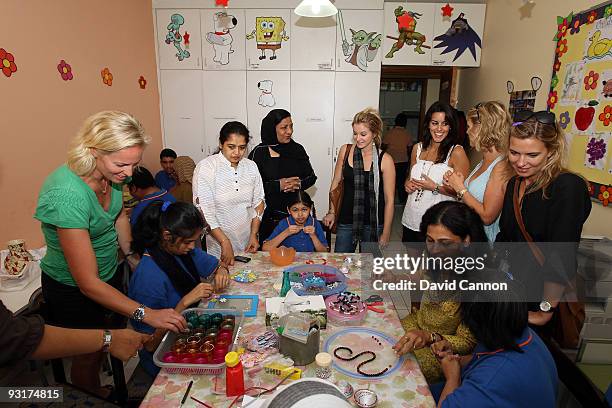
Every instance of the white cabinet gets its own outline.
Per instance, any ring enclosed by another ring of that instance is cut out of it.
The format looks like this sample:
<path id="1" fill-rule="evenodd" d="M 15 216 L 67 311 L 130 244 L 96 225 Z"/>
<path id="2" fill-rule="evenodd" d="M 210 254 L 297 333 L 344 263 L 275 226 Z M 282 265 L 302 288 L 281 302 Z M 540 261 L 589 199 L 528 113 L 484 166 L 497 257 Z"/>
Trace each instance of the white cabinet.
<path id="1" fill-rule="evenodd" d="M 291 17 L 291 33 L 292 35 L 291 70 L 316 70 L 330 71 L 335 69 L 335 53 L 336 21 L 334 16 L 322 18 L 315 18 L 301 17 L 292 12 Z"/>
<path id="2" fill-rule="evenodd" d="M 436 4 L 428 3 L 386 2 L 384 6 L 384 39 L 381 51 L 383 65 L 420 65 L 427 66 L 431 64 L 434 23 L 436 11 L 440 12 Z M 399 33 L 400 28 L 404 33 Z"/>
<path id="3" fill-rule="evenodd" d="M 200 22 L 200 11 L 196 9 L 158 9 L 156 12 L 156 24 L 159 65 L 159 69 L 201 69 L 202 65 L 201 51 Z"/>
<path id="4" fill-rule="evenodd" d="M 383 10 L 339 10 L 337 17 L 338 22 L 336 40 L 336 71 L 380 71 L 383 36 Z"/>
<path id="5" fill-rule="evenodd" d="M 335 72 L 335 79 L 334 104 L 335 107 L 334 122 L 334 163 L 337 158 L 340 147 L 345 144 L 353 142 L 352 121 L 355 114 L 360 111 L 368 107 L 378 109 L 379 105 L 379 100 L 380 76 L 378 72 Z"/>
<path id="6" fill-rule="evenodd" d="M 203 70 L 242 70 L 246 69 L 245 49 L 245 14 L 244 10 L 230 9 L 219 10 L 213 9 L 205 9 L 201 11 L 201 24 L 202 30 L 201 35 L 203 62 Z"/>
<path id="7" fill-rule="evenodd" d="M 245 11 L 246 49 L 247 69 L 258 70 L 290 70 L 290 57 L 291 33 L 290 16 L 292 12 L 290 9 L 249 9 Z"/>
<path id="8" fill-rule="evenodd" d="M 290 71 L 248 71 L 246 85 L 246 99 L 248 119 L 248 127 L 252 136 L 252 140 L 249 147 L 253 147 L 261 142 L 260 134 L 261 122 L 264 117 L 273 109 L 284 109 L 291 112 L 290 86 Z"/>
<path id="9" fill-rule="evenodd" d="M 175 150 L 178 155 L 189 155 L 196 163 L 204 157 L 203 118 L 202 83 L 202 70 L 160 70 L 160 77 L 162 104 L 162 115 L 164 139 L 164 146 Z"/>
<path id="10" fill-rule="evenodd" d="M 436 7 L 434 30 L 432 40 L 433 44 L 432 53 L 432 66 L 456 66 L 475 67 L 480 66 L 480 61 L 485 18 L 486 4 L 469 4 L 453 3 L 451 8 L 450 4 L 438 3 Z M 450 16 L 443 16 L 443 8 Z"/>
<path id="11" fill-rule="evenodd" d="M 226 122 L 233 121 L 238 121 L 247 124 L 246 96 L 246 71 L 203 71 L 203 80 L 204 144 L 205 144 L 204 151 L 205 155 L 213 154 L 217 149 L 220 129 Z"/>
<path id="12" fill-rule="evenodd" d="M 311 163 L 318 178 L 314 186 L 308 190 L 316 204 L 317 215 L 320 219 L 325 215 L 328 209 L 328 194 L 332 177 L 332 167 L 333 133 L 334 123 L 333 119 L 334 105 L 334 72 L 317 72 L 295 71 L 291 75 L 291 105 L 293 109 L 292 118 L 294 129 L 293 139 L 303 145 L 310 158 Z"/>

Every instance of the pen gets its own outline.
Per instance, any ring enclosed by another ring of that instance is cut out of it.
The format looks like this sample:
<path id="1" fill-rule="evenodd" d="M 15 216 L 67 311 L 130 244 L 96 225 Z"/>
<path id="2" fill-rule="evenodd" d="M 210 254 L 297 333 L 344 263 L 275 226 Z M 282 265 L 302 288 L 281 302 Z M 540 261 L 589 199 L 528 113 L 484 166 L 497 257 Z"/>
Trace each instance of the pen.
<path id="1" fill-rule="evenodd" d="M 183 397 L 181 401 L 181 404 L 182 406 L 185 402 L 192 386 L 193 384 L 193 380 L 191 380 Z"/>

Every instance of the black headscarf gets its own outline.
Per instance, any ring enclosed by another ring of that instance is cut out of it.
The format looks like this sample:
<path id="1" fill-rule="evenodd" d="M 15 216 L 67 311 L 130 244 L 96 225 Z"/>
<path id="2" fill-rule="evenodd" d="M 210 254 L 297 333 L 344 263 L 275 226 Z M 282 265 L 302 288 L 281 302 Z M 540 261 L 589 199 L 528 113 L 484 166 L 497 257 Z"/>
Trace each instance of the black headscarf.
<path id="1" fill-rule="evenodd" d="M 303 147 L 291 139 L 289 143 L 279 143 L 276 132 L 276 126 L 284 119 L 291 116 L 289 112 L 283 109 L 275 109 L 270 111 L 262 121 L 261 126 L 261 137 L 262 143 L 255 147 L 254 151 L 261 147 L 269 147 L 280 155 L 287 158 L 298 160 L 308 160 L 308 157 Z"/>

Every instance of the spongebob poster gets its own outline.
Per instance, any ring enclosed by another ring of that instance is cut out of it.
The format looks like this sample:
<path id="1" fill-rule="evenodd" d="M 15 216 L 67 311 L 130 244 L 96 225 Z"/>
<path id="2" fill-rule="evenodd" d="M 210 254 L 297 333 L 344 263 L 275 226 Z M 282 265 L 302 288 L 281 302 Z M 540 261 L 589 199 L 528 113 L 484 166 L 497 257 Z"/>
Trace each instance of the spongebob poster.
<path id="1" fill-rule="evenodd" d="M 290 68 L 290 10 L 246 10 L 247 67 L 250 69 L 260 69 L 283 70 Z"/>
<path id="2" fill-rule="evenodd" d="M 612 208 L 612 159 L 610 134 L 612 127 L 612 6 L 609 2 L 589 10 L 564 16 L 557 17 L 557 31 L 553 38 L 556 44 L 551 84 L 547 102 L 549 110 L 555 113 L 561 127 L 565 133 L 569 148 L 568 167 L 586 178 L 589 182 L 589 191 L 593 200 Z"/>

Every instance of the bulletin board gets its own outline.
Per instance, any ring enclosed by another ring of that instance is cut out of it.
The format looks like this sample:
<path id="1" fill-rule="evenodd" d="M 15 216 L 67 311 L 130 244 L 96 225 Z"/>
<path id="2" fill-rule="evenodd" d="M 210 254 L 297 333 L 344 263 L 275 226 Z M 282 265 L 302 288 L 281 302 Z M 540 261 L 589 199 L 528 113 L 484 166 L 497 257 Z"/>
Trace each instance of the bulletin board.
<path id="1" fill-rule="evenodd" d="M 557 18 L 558 29 L 554 39 L 556 46 L 550 91 L 547 102 L 549 110 L 555 113 L 558 120 L 565 133 L 569 148 L 569 169 L 584 176 L 589 182 L 589 192 L 593 200 L 607 207 L 612 207 L 612 105 L 612 3 L 610 1 L 586 11 Z"/>

